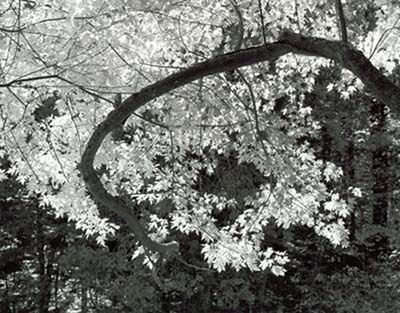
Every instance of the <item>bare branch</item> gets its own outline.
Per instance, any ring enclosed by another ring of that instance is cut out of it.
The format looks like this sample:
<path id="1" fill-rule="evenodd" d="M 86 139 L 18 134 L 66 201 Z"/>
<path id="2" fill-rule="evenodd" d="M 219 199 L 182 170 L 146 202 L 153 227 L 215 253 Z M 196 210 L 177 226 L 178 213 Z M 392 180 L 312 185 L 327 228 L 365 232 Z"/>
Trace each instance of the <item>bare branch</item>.
<path id="1" fill-rule="evenodd" d="M 266 39 L 264 18 L 261 2 L 261 0 L 258 0 L 259 12 L 261 20 L 262 33 L 263 37 L 263 41 L 265 45 L 267 44 Z"/>
<path id="2" fill-rule="evenodd" d="M 242 46 L 244 35 L 244 25 L 243 16 L 237 3 L 236 0 L 232 0 L 230 1 L 233 7 L 238 18 L 238 26 L 237 37 L 234 50 L 239 50 Z"/>
<path id="3" fill-rule="evenodd" d="M 25 78 L 17 79 L 11 81 L 6 83 L 0 84 L 0 88 L 5 87 L 10 87 L 16 84 L 21 84 L 25 82 L 33 81 L 50 79 L 54 78 L 58 78 L 58 76 L 56 75 L 44 75 L 46 76 L 41 76 Z"/>

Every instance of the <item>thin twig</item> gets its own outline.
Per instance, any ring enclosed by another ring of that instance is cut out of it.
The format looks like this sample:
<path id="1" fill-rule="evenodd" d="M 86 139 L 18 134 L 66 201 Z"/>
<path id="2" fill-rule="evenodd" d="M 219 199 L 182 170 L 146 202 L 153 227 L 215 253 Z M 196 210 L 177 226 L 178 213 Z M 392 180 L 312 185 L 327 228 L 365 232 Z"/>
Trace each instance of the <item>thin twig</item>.
<path id="1" fill-rule="evenodd" d="M 129 67 L 134 69 L 138 74 L 144 78 L 147 82 L 151 82 L 151 80 L 145 75 L 140 71 L 136 69 L 120 54 L 116 48 L 114 48 L 109 42 L 108 45 L 112 50 L 122 61 L 124 63 Z"/>
<path id="2" fill-rule="evenodd" d="M 368 59 L 371 59 L 378 50 L 379 46 L 386 40 L 392 30 L 396 30 L 400 31 L 400 27 L 395 26 L 397 25 L 397 24 L 400 20 L 400 16 L 399 16 L 393 25 L 393 26 L 383 32 L 378 40 L 378 41 L 375 47 L 372 51 Z"/>
<path id="3" fill-rule="evenodd" d="M 69 95 L 67 95 L 66 102 L 65 100 L 66 105 L 71 117 L 71 119 L 74 125 L 76 132 L 76 133 L 79 143 L 80 156 L 82 153 L 82 147 L 81 143 L 82 143 L 79 129 L 77 124 L 75 120 L 76 116 L 74 115 L 71 106 L 69 105 L 69 101 L 72 105 L 73 100 L 71 96 Z"/>
<path id="4" fill-rule="evenodd" d="M 259 9 L 261 20 L 262 29 L 263 41 L 266 46 L 267 43 L 266 39 L 265 28 L 264 18 L 261 2 L 261 0 L 258 0 Z"/>
<path id="5" fill-rule="evenodd" d="M 27 111 L 27 109 L 28 105 L 15 93 L 14 92 L 10 87 L 7 87 L 7 89 L 17 100 L 19 102 L 24 106 L 24 110 L 22 114 L 20 119 L 11 126 L 11 128 L 6 132 L 10 132 L 16 128 L 23 120 Z M 5 128 L 5 125 L 4 126 Z"/>
<path id="6" fill-rule="evenodd" d="M 51 150 L 53 151 L 54 157 L 56 161 L 59 165 L 62 173 L 66 181 L 69 182 L 68 176 L 67 175 L 64 170 L 64 167 L 61 161 L 58 156 L 57 152 L 52 141 L 51 136 L 51 131 L 47 123 L 44 123 L 45 126 L 48 133 L 48 139 L 47 143 L 48 143 Z"/>
<path id="7" fill-rule="evenodd" d="M 0 88 L 9 87 L 10 87 L 15 84 L 19 84 L 24 82 L 41 80 L 54 78 L 58 78 L 58 75 L 44 75 L 46 76 L 41 76 L 26 78 L 16 79 L 6 83 L 0 84 Z"/>

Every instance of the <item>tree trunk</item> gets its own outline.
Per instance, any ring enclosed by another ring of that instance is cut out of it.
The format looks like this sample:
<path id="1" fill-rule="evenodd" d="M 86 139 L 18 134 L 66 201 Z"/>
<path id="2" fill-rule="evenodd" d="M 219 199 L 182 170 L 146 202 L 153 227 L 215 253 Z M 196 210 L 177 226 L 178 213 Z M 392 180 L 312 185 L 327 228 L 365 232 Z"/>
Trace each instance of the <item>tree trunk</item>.
<path id="1" fill-rule="evenodd" d="M 87 313 L 88 311 L 88 296 L 87 292 L 88 292 L 86 287 L 82 287 L 81 290 L 82 294 L 81 301 L 81 313 Z"/>
<path id="2" fill-rule="evenodd" d="M 386 108 L 384 104 L 380 102 L 375 102 L 371 108 L 371 120 L 372 124 L 371 128 L 372 152 L 372 185 L 371 189 L 372 203 L 372 221 L 374 225 L 385 227 L 387 224 L 388 218 L 390 179 L 389 146 L 386 131 Z M 369 239 L 372 244 L 370 251 L 372 257 L 377 258 L 381 255 L 387 252 L 388 244 L 388 237 L 383 232 L 378 232 Z"/>
<path id="3" fill-rule="evenodd" d="M 36 225 L 36 247 L 37 251 L 38 271 L 38 285 L 39 283 L 38 290 L 39 288 L 38 297 L 38 313 L 48 313 L 50 300 L 51 296 L 51 271 L 52 265 L 50 260 L 46 261 L 46 247 L 45 236 L 42 223 L 43 213 L 37 208 Z"/>
<path id="4" fill-rule="evenodd" d="M 347 143 L 345 152 L 343 158 L 344 163 L 343 168 L 345 183 L 345 188 L 344 192 L 348 195 L 348 188 L 354 184 L 354 142 L 350 135 Z M 356 227 L 356 223 L 355 208 L 354 206 L 350 215 L 349 222 L 349 240 L 354 242 L 355 237 Z"/>
<path id="5" fill-rule="evenodd" d="M 55 275 L 54 290 L 54 303 L 55 311 L 58 312 L 58 286 L 60 271 L 60 264 L 57 264 L 55 271 Z"/>
<path id="6" fill-rule="evenodd" d="M 373 142 L 372 161 L 372 177 L 373 175 L 372 192 L 373 218 L 373 224 L 382 226 L 386 226 L 388 213 L 389 198 L 390 171 L 388 141 L 385 135 L 386 127 L 386 109 L 384 104 L 377 102 L 371 108 L 371 119 L 372 123 L 371 132 L 371 137 Z"/>

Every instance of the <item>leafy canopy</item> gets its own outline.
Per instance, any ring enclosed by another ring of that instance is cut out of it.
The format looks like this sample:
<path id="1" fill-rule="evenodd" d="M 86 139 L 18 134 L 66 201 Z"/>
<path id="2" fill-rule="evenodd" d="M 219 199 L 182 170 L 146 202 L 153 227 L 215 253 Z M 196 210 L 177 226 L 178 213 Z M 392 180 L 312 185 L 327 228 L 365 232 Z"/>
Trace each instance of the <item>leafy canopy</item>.
<path id="1" fill-rule="evenodd" d="M 329 87 L 342 91 L 343 98 L 365 85 L 393 109 L 393 96 L 399 93 L 366 58 L 370 57 L 374 65 L 390 72 L 395 64 L 393 39 L 399 8 L 393 1 L 353 1 L 346 5 L 349 22 L 349 44 L 339 43 L 334 6 L 325 1 L 262 1 L 265 43 L 263 37 L 260 9 L 255 1 L 138 1 L 77 0 L 73 1 L 8 1 L 0 2 L 1 121 L 0 154 L 12 160 L 12 167 L 6 172 L 0 172 L 0 180 L 12 174 L 33 194 L 40 194 L 42 206 L 52 206 L 58 216 L 65 214 L 89 235 L 96 235 L 100 243 L 119 227 L 98 212 L 106 207 L 123 218 L 143 245 L 138 251 L 167 252 L 159 247 L 177 238 L 178 233 L 195 233 L 201 238 L 204 257 L 211 266 L 220 271 L 229 266 L 254 270 L 271 269 L 274 274 L 281 275 L 288 258 L 284 252 L 273 250 L 264 239 L 264 231 L 271 225 L 287 229 L 293 224 L 309 226 L 335 245 L 346 245 L 348 234 L 344 224 L 352 208 L 326 185 L 341 178 L 341 168 L 317 159 L 307 140 L 316 136 L 321 126 L 311 118 L 311 109 L 304 104 L 305 94 L 311 91 L 320 68 L 337 61 L 343 68 L 342 81 Z M 144 208 L 139 224 L 134 208 Z M 363 72 L 365 64 L 376 71 Z M 381 87 L 384 82 L 389 88 L 387 94 Z"/>

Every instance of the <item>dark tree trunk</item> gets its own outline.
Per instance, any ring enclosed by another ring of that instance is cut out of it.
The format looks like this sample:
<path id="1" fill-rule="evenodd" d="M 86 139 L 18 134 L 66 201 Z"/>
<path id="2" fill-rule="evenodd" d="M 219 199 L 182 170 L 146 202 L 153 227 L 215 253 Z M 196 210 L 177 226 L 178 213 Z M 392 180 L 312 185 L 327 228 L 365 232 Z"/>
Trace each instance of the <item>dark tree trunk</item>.
<path id="1" fill-rule="evenodd" d="M 377 101 L 371 108 L 371 119 L 372 123 L 371 132 L 371 136 L 373 144 L 372 159 L 372 173 L 373 179 L 372 188 L 373 224 L 383 226 L 387 226 L 387 221 L 389 202 L 390 175 L 389 152 L 388 140 L 385 135 L 386 129 L 386 110 L 385 105 Z"/>
<path id="2" fill-rule="evenodd" d="M 60 264 L 58 263 L 55 270 L 54 287 L 54 301 L 55 311 L 58 312 L 58 286 L 60 271 Z"/>
<path id="3" fill-rule="evenodd" d="M 354 174 L 355 176 L 354 167 L 354 155 L 355 149 L 353 140 L 350 136 L 348 141 L 346 147 L 343 158 L 344 163 L 343 168 L 345 183 L 345 188 L 344 192 L 348 195 L 348 188 L 354 184 Z M 355 206 L 350 214 L 349 223 L 349 240 L 354 242 L 355 237 L 356 227 Z"/>
<path id="4" fill-rule="evenodd" d="M 320 156 L 323 160 L 328 161 L 331 159 L 331 151 L 332 139 L 329 133 L 328 127 L 324 126 L 321 129 L 321 151 Z"/>
<path id="5" fill-rule="evenodd" d="M 43 216 L 44 212 L 41 212 L 38 207 L 36 222 L 36 246 L 37 250 L 38 272 L 38 290 L 39 288 L 38 297 L 38 313 L 48 313 L 49 309 L 49 305 L 51 296 L 51 282 L 52 266 L 53 266 L 51 258 L 47 256 L 47 262 L 46 259 L 46 244 L 45 235 L 42 223 Z"/>
<path id="6" fill-rule="evenodd" d="M 371 193 L 372 201 L 372 221 L 374 225 L 385 227 L 388 221 L 390 182 L 389 144 L 386 126 L 386 121 L 387 113 L 385 105 L 379 102 L 375 102 L 371 108 L 371 120 L 372 124 L 371 129 L 371 137 L 372 159 L 371 171 L 372 179 Z M 379 231 L 368 240 L 373 244 L 370 248 L 370 257 L 377 258 L 388 251 L 388 243 L 389 243 L 387 235 Z"/>
<path id="7" fill-rule="evenodd" d="M 82 294 L 81 301 L 81 313 L 87 313 L 88 311 L 88 292 L 87 288 L 83 287 L 81 289 Z"/>

